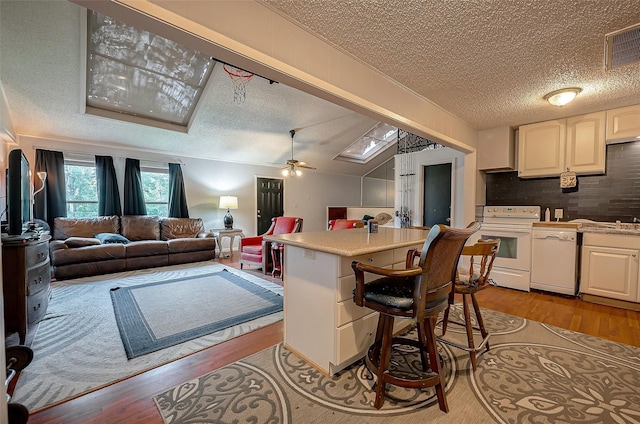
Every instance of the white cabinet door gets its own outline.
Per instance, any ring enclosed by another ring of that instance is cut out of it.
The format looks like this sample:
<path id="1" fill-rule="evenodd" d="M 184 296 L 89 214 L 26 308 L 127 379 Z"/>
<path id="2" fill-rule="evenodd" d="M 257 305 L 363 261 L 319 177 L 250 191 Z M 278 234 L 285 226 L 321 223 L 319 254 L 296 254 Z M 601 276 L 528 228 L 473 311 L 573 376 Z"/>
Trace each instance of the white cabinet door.
<path id="1" fill-rule="evenodd" d="M 606 139 L 609 143 L 611 141 L 630 140 L 640 136 L 640 105 L 631 106 L 622 108 L 614 109 L 607 111 L 607 118 Z"/>
<path id="2" fill-rule="evenodd" d="M 518 154 L 518 176 L 523 178 L 528 177 L 559 176 L 561 172 L 565 171 L 566 123 L 566 119 L 562 119 L 521 126 L 519 129 Z"/>
<path id="3" fill-rule="evenodd" d="M 605 153 L 606 149 L 605 140 L 605 130 L 606 112 L 598 112 L 581 116 L 573 117 L 567 119 L 566 159 L 566 168 L 579 174 L 585 174 L 604 173 L 605 169 Z"/>
<path id="4" fill-rule="evenodd" d="M 588 294 L 634 302 L 638 302 L 638 250 L 630 249 L 589 246 L 584 246 L 582 260 L 581 292 Z"/>

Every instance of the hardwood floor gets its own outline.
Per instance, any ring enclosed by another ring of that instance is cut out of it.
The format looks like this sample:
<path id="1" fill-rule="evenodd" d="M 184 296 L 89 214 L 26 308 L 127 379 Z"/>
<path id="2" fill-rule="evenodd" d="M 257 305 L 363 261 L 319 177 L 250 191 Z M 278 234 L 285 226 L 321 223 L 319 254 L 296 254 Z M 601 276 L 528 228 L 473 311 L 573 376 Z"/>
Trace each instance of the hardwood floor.
<path id="1" fill-rule="evenodd" d="M 52 423 L 68 424 L 81 423 L 119 424 L 128 423 L 162 424 L 162 420 L 151 397 L 182 382 L 199 376 L 283 341 L 283 324 L 279 322 L 191 355 L 161 367 L 146 372 L 77 398 L 32 414 L 29 420 L 29 424 Z M 496 287 L 478 293 L 480 306 L 560 327 L 640 347 L 640 313 L 584 302 L 577 299 L 537 292 L 527 293 Z M 237 257 L 228 259 L 220 259 L 221 263 L 238 268 Z M 268 278 L 276 283 L 281 280 Z"/>

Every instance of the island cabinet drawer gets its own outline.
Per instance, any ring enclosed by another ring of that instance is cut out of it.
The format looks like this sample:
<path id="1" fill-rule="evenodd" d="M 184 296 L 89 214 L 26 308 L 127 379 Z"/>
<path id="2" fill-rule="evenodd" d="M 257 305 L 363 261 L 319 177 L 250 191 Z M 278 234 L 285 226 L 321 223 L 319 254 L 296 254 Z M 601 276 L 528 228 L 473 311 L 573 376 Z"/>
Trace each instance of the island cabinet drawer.
<path id="1" fill-rule="evenodd" d="M 48 243 L 38 243 L 38 244 L 26 246 L 26 268 L 31 268 L 31 267 L 48 259 L 48 254 L 49 252 L 48 247 Z"/>
<path id="2" fill-rule="evenodd" d="M 345 301 L 337 303 L 336 314 L 336 327 L 340 327 L 344 325 L 357 320 L 373 312 L 371 309 L 365 307 L 361 307 L 355 304 L 354 300 L 345 300 Z"/>
<path id="3" fill-rule="evenodd" d="M 356 321 L 347 324 L 336 329 L 336 337 L 335 364 L 338 365 L 342 364 L 349 360 L 355 359 L 364 355 L 368 349 L 374 342 L 378 318 L 378 313 L 374 312 Z"/>
<path id="4" fill-rule="evenodd" d="M 393 250 L 384 250 L 386 251 L 377 252 L 365 255 L 361 255 L 352 257 L 348 257 L 344 256 L 340 257 L 340 270 L 339 277 L 350 275 L 353 275 L 353 270 L 351 266 L 352 261 L 360 262 L 380 267 L 390 266 L 393 262 Z"/>
<path id="5" fill-rule="evenodd" d="M 338 284 L 336 294 L 337 297 L 336 300 L 338 302 L 344 301 L 349 299 L 353 299 L 353 292 L 355 288 L 355 276 L 352 270 L 352 274 L 343 277 L 339 277 L 337 282 Z M 383 276 L 375 274 L 365 272 L 365 282 L 367 283 L 376 279 L 384 277 Z M 389 266 L 385 266 L 385 268 L 390 268 Z"/>
<path id="6" fill-rule="evenodd" d="M 401 263 L 405 264 L 406 262 L 406 256 L 408 251 L 412 249 L 421 250 L 423 246 L 423 243 L 419 243 L 421 244 L 418 244 L 401 248 L 397 248 L 393 250 L 394 255 L 393 259 L 393 263 L 395 264 L 397 263 Z"/>

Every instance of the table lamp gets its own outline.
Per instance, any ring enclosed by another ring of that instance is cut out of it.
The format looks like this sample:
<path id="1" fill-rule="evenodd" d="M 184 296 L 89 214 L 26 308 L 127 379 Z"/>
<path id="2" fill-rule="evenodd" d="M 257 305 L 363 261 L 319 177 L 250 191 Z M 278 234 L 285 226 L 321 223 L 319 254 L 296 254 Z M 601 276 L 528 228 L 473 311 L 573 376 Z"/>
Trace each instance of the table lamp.
<path id="1" fill-rule="evenodd" d="M 224 224 L 226 229 L 233 229 L 233 218 L 230 212 L 230 209 L 238 209 L 238 201 L 236 196 L 220 196 L 219 209 L 227 209 L 227 213 L 224 217 Z"/>

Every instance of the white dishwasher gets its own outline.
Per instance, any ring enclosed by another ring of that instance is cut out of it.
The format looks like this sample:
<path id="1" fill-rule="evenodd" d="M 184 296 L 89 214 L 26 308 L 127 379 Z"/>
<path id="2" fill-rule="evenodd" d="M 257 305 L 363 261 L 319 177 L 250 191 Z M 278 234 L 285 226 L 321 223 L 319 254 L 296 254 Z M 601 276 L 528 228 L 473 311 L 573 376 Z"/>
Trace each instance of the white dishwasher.
<path id="1" fill-rule="evenodd" d="M 573 228 L 560 228 L 538 227 L 534 226 L 532 230 L 531 263 L 531 277 L 530 288 L 576 296 L 577 292 L 577 230 Z"/>

